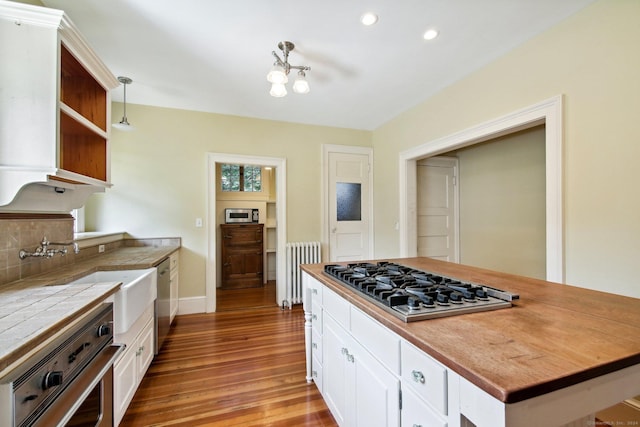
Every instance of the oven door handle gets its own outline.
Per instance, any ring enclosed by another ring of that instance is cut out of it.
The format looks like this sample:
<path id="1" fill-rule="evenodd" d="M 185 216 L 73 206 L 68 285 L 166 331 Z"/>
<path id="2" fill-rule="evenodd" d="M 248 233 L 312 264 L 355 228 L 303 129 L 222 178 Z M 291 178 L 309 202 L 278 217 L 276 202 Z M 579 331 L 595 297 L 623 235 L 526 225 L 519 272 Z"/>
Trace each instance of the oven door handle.
<path id="1" fill-rule="evenodd" d="M 80 395 L 76 398 L 74 403 L 66 412 L 63 418 L 59 420 L 57 426 L 60 427 L 66 425 L 74 414 L 94 388 L 102 379 L 105 375 L 112 367 L 115 362 L 125 349 L 125 346 L 120 344 L 113 344 L 102 350 L 88 366 L 84 368 L 83 372 L 87 372 L 90 369 L 99 369 Z"/>

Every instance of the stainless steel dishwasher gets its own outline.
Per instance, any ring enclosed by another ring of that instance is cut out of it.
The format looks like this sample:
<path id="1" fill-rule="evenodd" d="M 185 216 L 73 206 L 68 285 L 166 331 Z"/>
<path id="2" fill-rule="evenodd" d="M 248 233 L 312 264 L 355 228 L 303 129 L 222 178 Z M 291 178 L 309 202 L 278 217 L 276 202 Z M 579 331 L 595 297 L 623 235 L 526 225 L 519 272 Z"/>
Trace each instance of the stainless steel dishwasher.
<path id="1" fill-rule="evenodd" d="M 155 330 L 156 334 L 155 347 L 155 354 L 158 354 L 170 329 L 170 262 L 168 257 L 157 266 L 157 297 L 155 305 Z"/>

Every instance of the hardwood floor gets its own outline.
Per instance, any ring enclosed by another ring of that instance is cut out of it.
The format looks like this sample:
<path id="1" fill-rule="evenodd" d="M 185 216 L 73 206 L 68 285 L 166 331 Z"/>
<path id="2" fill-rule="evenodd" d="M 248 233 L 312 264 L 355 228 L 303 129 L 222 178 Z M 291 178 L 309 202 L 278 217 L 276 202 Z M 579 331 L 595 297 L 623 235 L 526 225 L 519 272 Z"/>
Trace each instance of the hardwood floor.
<path id="1" fill-rule="evenodd" d="M 273 307 L 277 306 L 276 301 L 276 288 L 275 281 L 269 281 L 263 287 L 257 288 L 233 289 L 226 289 L 218 288 L 216 291 L 216 312 L 226 311 L 241 310 L 249 308 L 268 307 Z"/>
<path id="2" fill-rule="evenodd" d="M 291 310 L 282 310 L 274 304 L 270 307 L 225 311 L 215 313 L 178 316 L 160 353 L 152 363 L 120 426 L 337 426 L 315 385 L 307 383 L 304 350 L 304 325 L 302 308 L 299 304 Z"/>

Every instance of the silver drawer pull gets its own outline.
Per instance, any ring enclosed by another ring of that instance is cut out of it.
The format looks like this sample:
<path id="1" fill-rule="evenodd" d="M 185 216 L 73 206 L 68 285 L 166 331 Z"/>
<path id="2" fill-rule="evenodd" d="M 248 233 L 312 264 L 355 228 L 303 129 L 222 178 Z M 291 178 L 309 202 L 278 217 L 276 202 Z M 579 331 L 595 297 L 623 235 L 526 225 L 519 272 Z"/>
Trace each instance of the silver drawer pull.
<path id="1" fill-rule="evenodd" d="M 347 355 L 348 353 L 348 349 L 343 347 L 341 350 L 341 352 L 343 355 Z"/>
<path id="2" fill-rule="evenodd" d="M 415 382 L 418 382 L 424 384 L 425 382 L 425 378 L 422 372 L 414 370 L 413 369 L 412 374 L 413 378 Z"/>
<path id="3" fill-rule="evenodd" d="M 316 289 L 312 289 L 312 293 L 317 295 L 318 294 L 318 290 Z"/>
<path id="4" fill-rule="evenodd" d="M 312 320 L 317 320 L 317 315 L 315 314 L 312 315 Z"/>
<path id="5" fill-rule="evenodd" d="M 413 427 L 422 427 L 422 425 L 418 424 L 413 424 Z"/>
<path id="6" fill-rule="evenodd" d="M 318 377 L 318 375 L 317 371 L 313 370 L 315 371 L 312 371 L 312 376 L 316 378 Z"/>
<path id="7" fill-rule="evenodd" d="M 313 348 L 317 349 L 318 347 L 317 343 L 313 342 L 312 345 Z"/>
<path id="8" fill-rule="evenodd" d="M 347 360 L 352 363 L 354 363 L 354 356 L 351 354 L 347 354 Z"/>

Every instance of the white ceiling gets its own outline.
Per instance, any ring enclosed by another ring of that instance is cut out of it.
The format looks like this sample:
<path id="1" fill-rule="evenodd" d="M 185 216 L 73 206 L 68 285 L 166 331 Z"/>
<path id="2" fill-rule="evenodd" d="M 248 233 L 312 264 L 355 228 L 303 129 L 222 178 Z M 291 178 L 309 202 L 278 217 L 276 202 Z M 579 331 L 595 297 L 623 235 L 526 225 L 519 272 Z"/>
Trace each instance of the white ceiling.
<path id="1" fill-rule="evenodd" d="M 218 0 L 42 0 L 46 6 L 65 10 L 97 53 L 116 76 L 128 76 L 134 81 L 127 89 L 127 103 L 168 107 L 301 123 L 371 130 L 571 15 L 594 0 Z M 266 75 L 273 63 L 272 52 L 282 40 L 292 41 L 297 46 L 289 57 L 290 64 L 311 66 L 307 76 L 312 91 L 305 95 L 292 93 L 291 82 L 286 86 L 290 94 L 283 98 L 271 98 Z M 358 20 L 368 10 L 380 15 L 378 24 L 366 28 Z M 440 37 L 426 42 L 421 35 L 431 26 L 440 30 Z M 113 100 L 122 101 L 122 88 L 113 92 Z M 135 117 L 128 117 L 134 125 Z"/>

